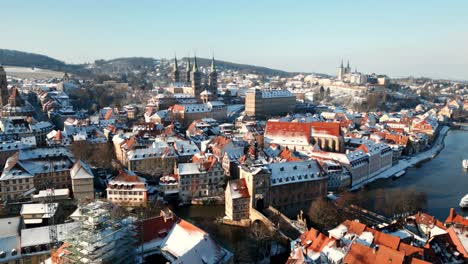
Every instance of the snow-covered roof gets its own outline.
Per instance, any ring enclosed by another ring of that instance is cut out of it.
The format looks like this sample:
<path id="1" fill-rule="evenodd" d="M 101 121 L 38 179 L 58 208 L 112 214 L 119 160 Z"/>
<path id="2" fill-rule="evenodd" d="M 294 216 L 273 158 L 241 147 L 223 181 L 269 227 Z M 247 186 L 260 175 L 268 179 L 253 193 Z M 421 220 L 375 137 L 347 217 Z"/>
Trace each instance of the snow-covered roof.
<path id="1" fill-rule="evenodd" d="M 90 167 L 85 163 L 80 160 L 78 160 L 73 166 L 70 171 L 70 174 L 72 179 L 90 179 L 94 178 L 94 176 Z"/>
<path id="2" fill-rule="evenodd" d="M 176 155 L 173 148 L 171 147 L 166 147 L 162 146 L 154 147 L 156 142 L 154 142 L 152 147 L 139 149 L 135 149 L 128 152 L 127 155 L 129 160 L 140 160 L 152 158 L 154 158 L 175 157 Z"/>
<path id="3" fill-rule="evenodd" d="M 202 173 L 200 171 L 200 165 L 197 163 L 179 163 L 178 166 L 178 171 L 179 175 L 189 175 Z"/>
<path id="4" fill-rule="evenodd" d="M 27 247 L 47 244 L 51 243 L 49 232 L 49 226 L 42 226 L 44 227 L 29 228 L 21 230 L 21 247 Z M 72 222 L 70 223 L 60 224 L 56 225 L 57 231 L 57 241 L 64 241 L 71 233 L 70 231 L 79 227 L 79 222 Z"/>
<path id="5" fill-rule="evenodd" d="M 294 183 L 301 182 L 305 182 L 309 181 L 320 180 L 327 176 L 322 176 L 320 169 L 317 164 L 316 160 L 308 160 L 304 161 L 282 162 L 276 163 L 272 163 L 268 165 L 269 170 L 270 168 L 271 174 L 270 180 L 272 186 Z"/>
<path id="6" fill-rule="evenodd" d="M 24 204 L 22 205 L 20 214 L 23 215 L 33 215 L 40 214 L 44 215 L 40 218 L 50 218 L 51 216 L 48 212 L 48 204 L 43 203 L 40 203 L 36 204 Z M 52 215 L 54 215 L 58 207 L 58 203 L 52 203 L 51 207 L 53 212 Z"/>
<path id="7" fill-rule="evenodd" d="M 170 260 L 179 263 L 208 264 L 223 263 L 232 257 L 232 253 L 221 247 L 214 242 L 207 233 L 195 226 L 184 220 L 182 220 L 174 226 L 161 246 L 161 250 L 171 255 L 174 259 Z"/>

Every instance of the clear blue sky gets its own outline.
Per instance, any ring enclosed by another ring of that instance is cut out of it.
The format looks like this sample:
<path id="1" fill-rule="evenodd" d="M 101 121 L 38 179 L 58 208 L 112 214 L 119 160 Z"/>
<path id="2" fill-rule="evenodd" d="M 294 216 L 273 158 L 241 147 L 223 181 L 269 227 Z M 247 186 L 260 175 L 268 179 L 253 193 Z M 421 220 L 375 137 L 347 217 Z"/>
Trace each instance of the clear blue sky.
<path id="1" fill-rule="evenodd" d="M 352 68 L 364 72 L 386 73 L 392 76 L 405 76 L 409 75 L 468 79 L 468 1 L 415 0 L 395 1 L 259 1 L 207 1 L 198 0 L 176 1 L 118 1 L 96 0 L 66 1 L 39 1 L 0 1 L 2 25 L 0 47 L 45 54 L 71 63 L 88 62 L 101 58 L 105 59 L 131 56 L 172 57 L 175 52 L 180 56 L 196 53 L 202 57 L 208 57 L 213 53 L 222 60 L 259 65 L 292 71 L 335 73 L 341 58 L 350 60 Z"/>

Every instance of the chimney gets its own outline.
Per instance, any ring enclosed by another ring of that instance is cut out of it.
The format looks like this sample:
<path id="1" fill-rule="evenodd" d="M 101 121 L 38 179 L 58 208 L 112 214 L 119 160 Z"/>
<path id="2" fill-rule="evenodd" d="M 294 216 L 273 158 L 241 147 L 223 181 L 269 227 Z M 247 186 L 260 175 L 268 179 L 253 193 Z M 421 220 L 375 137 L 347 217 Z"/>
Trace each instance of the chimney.
<path id="1" fill-rule="evenodd" d="M 456 214 L 454 208 L 450 208 L 450 214 L 449 215 L 450 219 L 454 220 L 452 219 L 454 218 Z"/>

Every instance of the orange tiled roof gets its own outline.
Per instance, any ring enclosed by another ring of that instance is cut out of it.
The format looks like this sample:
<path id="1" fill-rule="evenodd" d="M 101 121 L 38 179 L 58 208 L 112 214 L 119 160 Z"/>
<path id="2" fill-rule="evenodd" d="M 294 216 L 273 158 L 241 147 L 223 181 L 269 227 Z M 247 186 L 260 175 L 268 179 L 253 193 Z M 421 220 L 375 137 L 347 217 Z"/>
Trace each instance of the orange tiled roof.
<path id="1" fill-rule="evenodd" d="M 371 248 L 361 244 L 357 243 L 353 243 L 350 248 L 343 260 L 343 263 L 352 264 L 372 264 L 376 263 L 376 254 L 374 254 L 372 249 Z"/>
<path id="2" fill-rule="evenodd" d="M 120 170 L 118 175 L 112 180 L 117 181 L 132 182 L 136 182 L 140 183 L 141 181 L 139 177 L 135 174 L 132 172 L 131 172 L 124 170 Z"/>
<path id="3" fill-rule="evenodd" d="M 422 257 L 424 253 L 424 250 L 421 248 L 417 247 L 401 242 L 399 246 L 398 251 L 399 251 L 405 254 L 405 256 L 415 256 Z"/>
<path id="4" fill-rule="evenodd" d="M 413 257 L 411 260 L 410 264 L 431 264 L 431 262 L 429 262 L 419 259 Z"/>
<path id="5" fill-rule="evenodd" d="M 341 132 L 340 127 L 340 123 L 338 122 L 311 122 L 312 132 L 312 136 L 314 133 L 319 134 L 326 134 L 332 136 L 339 137 Z"/>
<path id="6" fill-rule="evenodd" d="M 378 245 L 383 245 L 390 248 L 397 250 L 399 246 L 400 242 L 400 238 L 396 236 L 393 236 L 373 229 L 368 227 L 366 227 L 365 231 L 370 232 L 374 235 L 374 239 L 373 244 Z"/>
<path id="7" fill-rule="evenodd" d="M 330 242 L 336 240 L 333 238 L 331 238 L 321 233 L 319 233 L 317 237 L 314 239 L 312 243 L 307 249 L 311 250 L 315 252 L 321 252 L 325 246 L 327 246 Z"/>
<path id="8" fill-rule="evenodd" d="M 448 229 L 443 225 L 443 223 L 438 220 L 433 216 L 431 216 L 425 213 L 419 212 L 418 213 L 414 215 L 415 219 L 415 221 L 419 224 L 423 224 L 427 226 L 435 225 L 444 230 Z"/>
<path id="9" fill-rule="evenodd" d="M 450 211 L 449 216 L 446 218 L 445 223 L 448 224 L 455 223 L 460 224 L 464 226 L 468 227 L 468 219 L 465 218 L 459 215 L 455 212 L 454 208 L 451 208 Z"/>
<path id="10" fill-rule="evenodd" d="M 278 136 L 287 137 L 291 136 L 298 137 L 303 137 L 305 141 L 310 142 L 310 135 L 311 127 L 310 123 L 287 122 L 283 122 L 267 121 L 265 129 L 265 136 Z"/>
<path id="11" fill-rule="evenodd" d="M 110 108 L 106 113 L 104 117 L 104 120 L 109 120 L 113 112 L 112 108 L 111 110 Z"/>
<path id="12" fill-rule="evenodd" d="M 456 233 L 454 227 L 452 227 L 447 230 L 447 231 L 451 241 L 453 245 L 455 245 L 456 248 L 458 252 L 459 252 L 463 255 L 465 259 L 468 259 L 468 252 L 465 248 L 462 242 Z M 466 231 L 462 231 L 465 232 L 459 236 L 467 236 Z"/>
<path id="13" fill-rule="evenodd" d="M 359 235 L 363 233 L 361 232 L 364 232 L 367 226 L 361 223 L 356 221 L 346 220 L 342 223 L 342 224 L 346 226 L 348 229 L 348 233 L 353 233 Z"/>
<path id="14" fill-rule="evenodd" d="M 303 233 L 300 237 L 301 243 L 302 245 L 306 245 L 307 243 L 307 241 L 314 241 L 316 237 L 317 237 L 320 232 L 317 230 L 313 228 L 310 228 L 310 230 Z"/>
<path id="15" fill-rule="evenodd" d="M 379 246 L 376 255 L 375 263 L 383 264 L 385 263 L 394 264 L 403 263 L 404 259 L 404 255 L 403 253 L 387 247 L 385 246 Z"/>

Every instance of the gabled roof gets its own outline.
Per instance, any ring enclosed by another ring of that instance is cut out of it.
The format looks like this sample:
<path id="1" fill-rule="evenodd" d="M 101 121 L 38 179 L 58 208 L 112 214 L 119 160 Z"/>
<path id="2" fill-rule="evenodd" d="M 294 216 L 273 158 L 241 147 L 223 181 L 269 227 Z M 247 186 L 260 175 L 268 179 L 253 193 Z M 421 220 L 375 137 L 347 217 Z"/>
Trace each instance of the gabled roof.
<path id="1" fill-rule="evenodd" d="M 267 121 L 264 134 L 266 138 L 272 139 L 272 143 L 281 144 L 297 144 L 306 145 L 310 144 L 311 127 L 310 123 L 285 122 Z"/>
<path id="2" fill-rule="evenodd" d="M 383 264 L 387 263 L 392 264 L 404 263 L 404 254 L 393 249 L 389 248 L 385 246 L 379 246 L 376 255 L 375 263 Z"/>
<path id="3" fill-rule="evenodd" d="M 401 242 L 398 248 L 398 251 L 402 252 L 405 256 L 410 256 L 415 257 L 413 256 L 422 257 L 424 253 L 424 250 L 421 248 L 417 247 Z"/>
<path id="4" fill-rule="evenodd" d="M 93 174 L 89 166 L 80 160 L 78 160 L 73 166 L 70 171 L 70 175 L 72 179 L 85 179 L 94 178 Z"/>
<path id="5" fill-rule="evenodd" d="M 239 179 L 228 181 L 229 189 L 231 193 L 231 197 L 232 199 L 245 198 L 250 198 L 250 196 L 245 179 L 246 178 L 241 178 L 243 179 Z"/>
<path id="6" fill-rule="evenodd" d="M 340 124 L 339 122 L 311 122 L 312 132 L 312 136 L 318 134 L 318 135 L 322 134 L 331 136 L 338 137 L 341 135 Z"/>
<path id="7" fill-rule="evenodd" d="M 178 219 L 173 213 L 171 218 L 166 218 L 163 216 L 159 216 L 145 219 L 140 222 L 136 225 L 139 227 L 137 230 L 141 231 L 143 242 L 149 242 L 155 240 L 162 239 L 166 237 L 167 233 L 169 233 Z"/>
<path id="8" fill-rule="evenodd" d="M 353 243 L 350 248 L 343 260 L 343 263 L 352 264 L 372 264 L 377 263 L 376 260 L 376 256 L 373 252 L 372 248 L 366 246 L 359 243 Z"/>
<path id="9" fill-rule="evenodd" d="M 450 211 L 449 216 L 446 218 L 445 223 L 448 224 L 455 224 L 455 223 L 463 225 L 463 226 L 468 227 L 468 219 L 465 218 L 459 215 L 455 212 L 454 208 L 451 208 Z"/>
<path id="10" fill-rule="evenodd" d="M 138 177 L 134 172 L 124 169 L 123 169 L 119 171 L 119 174 L 110 182 L 115 182 L 119 181 L 122 182 L 126 182 L 130 183 L 132 182 L 139 183 L 143 182 L 142 178 Z"/>
<path id="11" fill-rule="evenodd" d="M 368 227 L 366 227 L 365 231 L 370 232 L 374 235 L 374 237 L 373 244 L 378 245 L 383 245 L 390 248 L 397 250 L 399 246 L 400 242 L 400 238 L 399 237 L 390 235 L 373 229 Z"/>
<path id="12" fill-rule="evenodd" d="M 349 233 L 353 233 L 359 235 L 363 233 L 361 232 L 364 232 L 366 228 L 366 225 L 357 221 L 345 220 L 342 224 L 346 226 L 348 230 L 347 232 Z"/>

